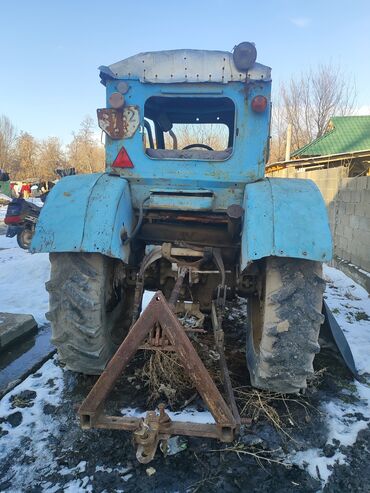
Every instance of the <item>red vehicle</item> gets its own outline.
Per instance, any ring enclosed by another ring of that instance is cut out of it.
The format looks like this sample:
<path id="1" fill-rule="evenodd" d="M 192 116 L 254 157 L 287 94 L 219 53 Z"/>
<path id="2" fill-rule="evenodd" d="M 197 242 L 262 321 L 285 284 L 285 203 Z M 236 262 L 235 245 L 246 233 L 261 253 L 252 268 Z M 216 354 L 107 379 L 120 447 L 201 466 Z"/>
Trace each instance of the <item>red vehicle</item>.
<path id="1" fill-rule="evenodd" d="M 40 213 L 41 207 L 38 206 L 22 198 L 15 198 L 8 206 L 6 215 L 3 222 L 8 226 L 6 237 L 12 237 L 17 236 L 17 242 L 20 248 L 28 250 L 34 233 L 36 224 Z"/>

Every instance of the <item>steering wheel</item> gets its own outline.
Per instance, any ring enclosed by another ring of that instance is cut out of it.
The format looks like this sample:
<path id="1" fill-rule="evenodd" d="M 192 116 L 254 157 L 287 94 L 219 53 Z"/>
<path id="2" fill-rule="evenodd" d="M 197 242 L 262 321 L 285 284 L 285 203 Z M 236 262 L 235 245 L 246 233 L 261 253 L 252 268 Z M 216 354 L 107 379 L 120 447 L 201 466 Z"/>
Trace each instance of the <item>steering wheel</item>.
<path id="1" fill-rule="evenodd" d="M 198 147 L 203 148 L 207 150 L 213 151 L 214 149 L 211 147 L 205 144 L 198 143 L 196 144 L 191 144 L 184 147 L 183 150 L 192 149 L 190 148 Z"/>

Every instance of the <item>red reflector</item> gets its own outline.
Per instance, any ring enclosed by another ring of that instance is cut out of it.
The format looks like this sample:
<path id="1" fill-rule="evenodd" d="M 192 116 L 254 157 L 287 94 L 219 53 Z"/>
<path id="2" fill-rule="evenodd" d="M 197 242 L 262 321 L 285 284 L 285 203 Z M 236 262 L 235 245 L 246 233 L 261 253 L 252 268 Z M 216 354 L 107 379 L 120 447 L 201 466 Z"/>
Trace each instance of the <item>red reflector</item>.
<path id="1" fill-rule="evenodd" d="M 253 110 L 260 113 L 264 111 L 266 111 L 265 110 L 267 106 L 267 98 L 263 96 L 259 95 L 253 98 L 251 105 Z"/>
<path id="2" fill-rule="evenodd" d="M 19 216 L 5 216 L 4 221 L 4 223 L 8 225 L 18 223 L 22 221 L 22 220 L 21 216 L 17 215 Z"/>
<path id="3" fill-rule="evenodd" d="M 124 147 L 122 147 L 112 165 L 112 167 L 125 168 L 133 168 L 134 166 L 127 152 Z"/>

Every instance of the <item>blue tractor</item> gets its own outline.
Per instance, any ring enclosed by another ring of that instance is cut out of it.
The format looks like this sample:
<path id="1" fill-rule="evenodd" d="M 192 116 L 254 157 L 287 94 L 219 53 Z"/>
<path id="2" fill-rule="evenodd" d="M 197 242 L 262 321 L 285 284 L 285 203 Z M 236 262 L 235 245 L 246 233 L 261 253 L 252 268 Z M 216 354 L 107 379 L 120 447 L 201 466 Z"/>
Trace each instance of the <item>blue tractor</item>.
<path id="1" fill-rule="evenodd" d="M 51 277 L 47 285 L 50 297 L 49 318 L 52 324 L 53 338 L 61 359 L 69 369 L 87 374 L 101 373 L 139 316 L 144 290 L 160 290 L 173 305 L 186 304 L 196 314 L 211 314 L 215 300 L 218 307 L 237 295 L 248 299 L 246 318 L 246 355 L 252 386 L 279 392 L 295 393 L 306 387 L 315 354 L 319 351 L 318 336 L 321 323 L 323 294 L 322 262 L 331 260 L 332 246 L 326 210 L 321 194 L 312 181 L 265 177 L 265 164 L 268 158 L 271 108 L 271 69 L 257 62 L 255 44 L 242 42 L 232 52 L 191 50 L 180 50 L 141 53 L 100 69 L 100 79 L 106 90 L 106 108 L 97 109 L 99 125 L 105 134 L 106 168 L 104 172 L 65 177 L 53 188 L 41 213 L 31 247 L 31 252 L 50 252 Z"/>

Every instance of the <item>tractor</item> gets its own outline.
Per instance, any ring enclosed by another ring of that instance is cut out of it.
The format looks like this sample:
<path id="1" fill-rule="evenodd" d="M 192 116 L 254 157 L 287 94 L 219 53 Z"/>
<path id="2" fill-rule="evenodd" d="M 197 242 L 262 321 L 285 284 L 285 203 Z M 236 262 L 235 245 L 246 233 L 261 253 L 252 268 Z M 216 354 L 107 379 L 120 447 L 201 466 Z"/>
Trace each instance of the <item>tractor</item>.
<path id="1" fill-rule="evenodd" d="M 98 123 L 105 135 L 106 167 L 105 172 L 63 177 L 51 191 L 41 213 L 31 247 L 31 252 L 50 252 L 51 276 L 46 286 L 51 301 L 47 318 L 51 321 L 53 341 L 61 359 L 69 370 L 106 378 L 117 349 L 123 359 L 135 326 L 151 320 L 146 310 L 153 310 L 156 301 L 161 304 L 157 317 L 166 315 L 168 324 L 178 306 L 185 304 L 199 318 L 210 316 L 221 333 L 224 301 L 240 296 L 249 300 L 245 323 L 246 357 L 251 383 L 255 387 L 283 393 L 298 393 L 307 386 L 307 378 L 313 373 L 313 358 L 318 351 L 324 287 L 321 264 L 332 259 L 332 243 L 325 204 L 316 185 L 309 180 L 264 177 L 269 151 L 271 107 L 271 68 L 256 62 L 257 52 L 254 43 L 242 42 L 230 52 L 186 49 L 141 53 L 100 69 L 101 83 L 106 87 L 106 107 L 97 110 Z M 180 329 L 167 334 L 175 346 L 178 333 L 184 361 L 191 348 L 183 341 Z M 144 290 L 158 291 L 147 309 L 140 315 Z M 87 427 L 93 424 L 93 414 L 85 413 L 82 423 Z M 218 348 L 223 351 L 222 338 L 218 338 Z M 227 440 L 228 429 L 225 424 L 223 438 Z M 162 408 L 159 421 L 164 422 Z"/>

